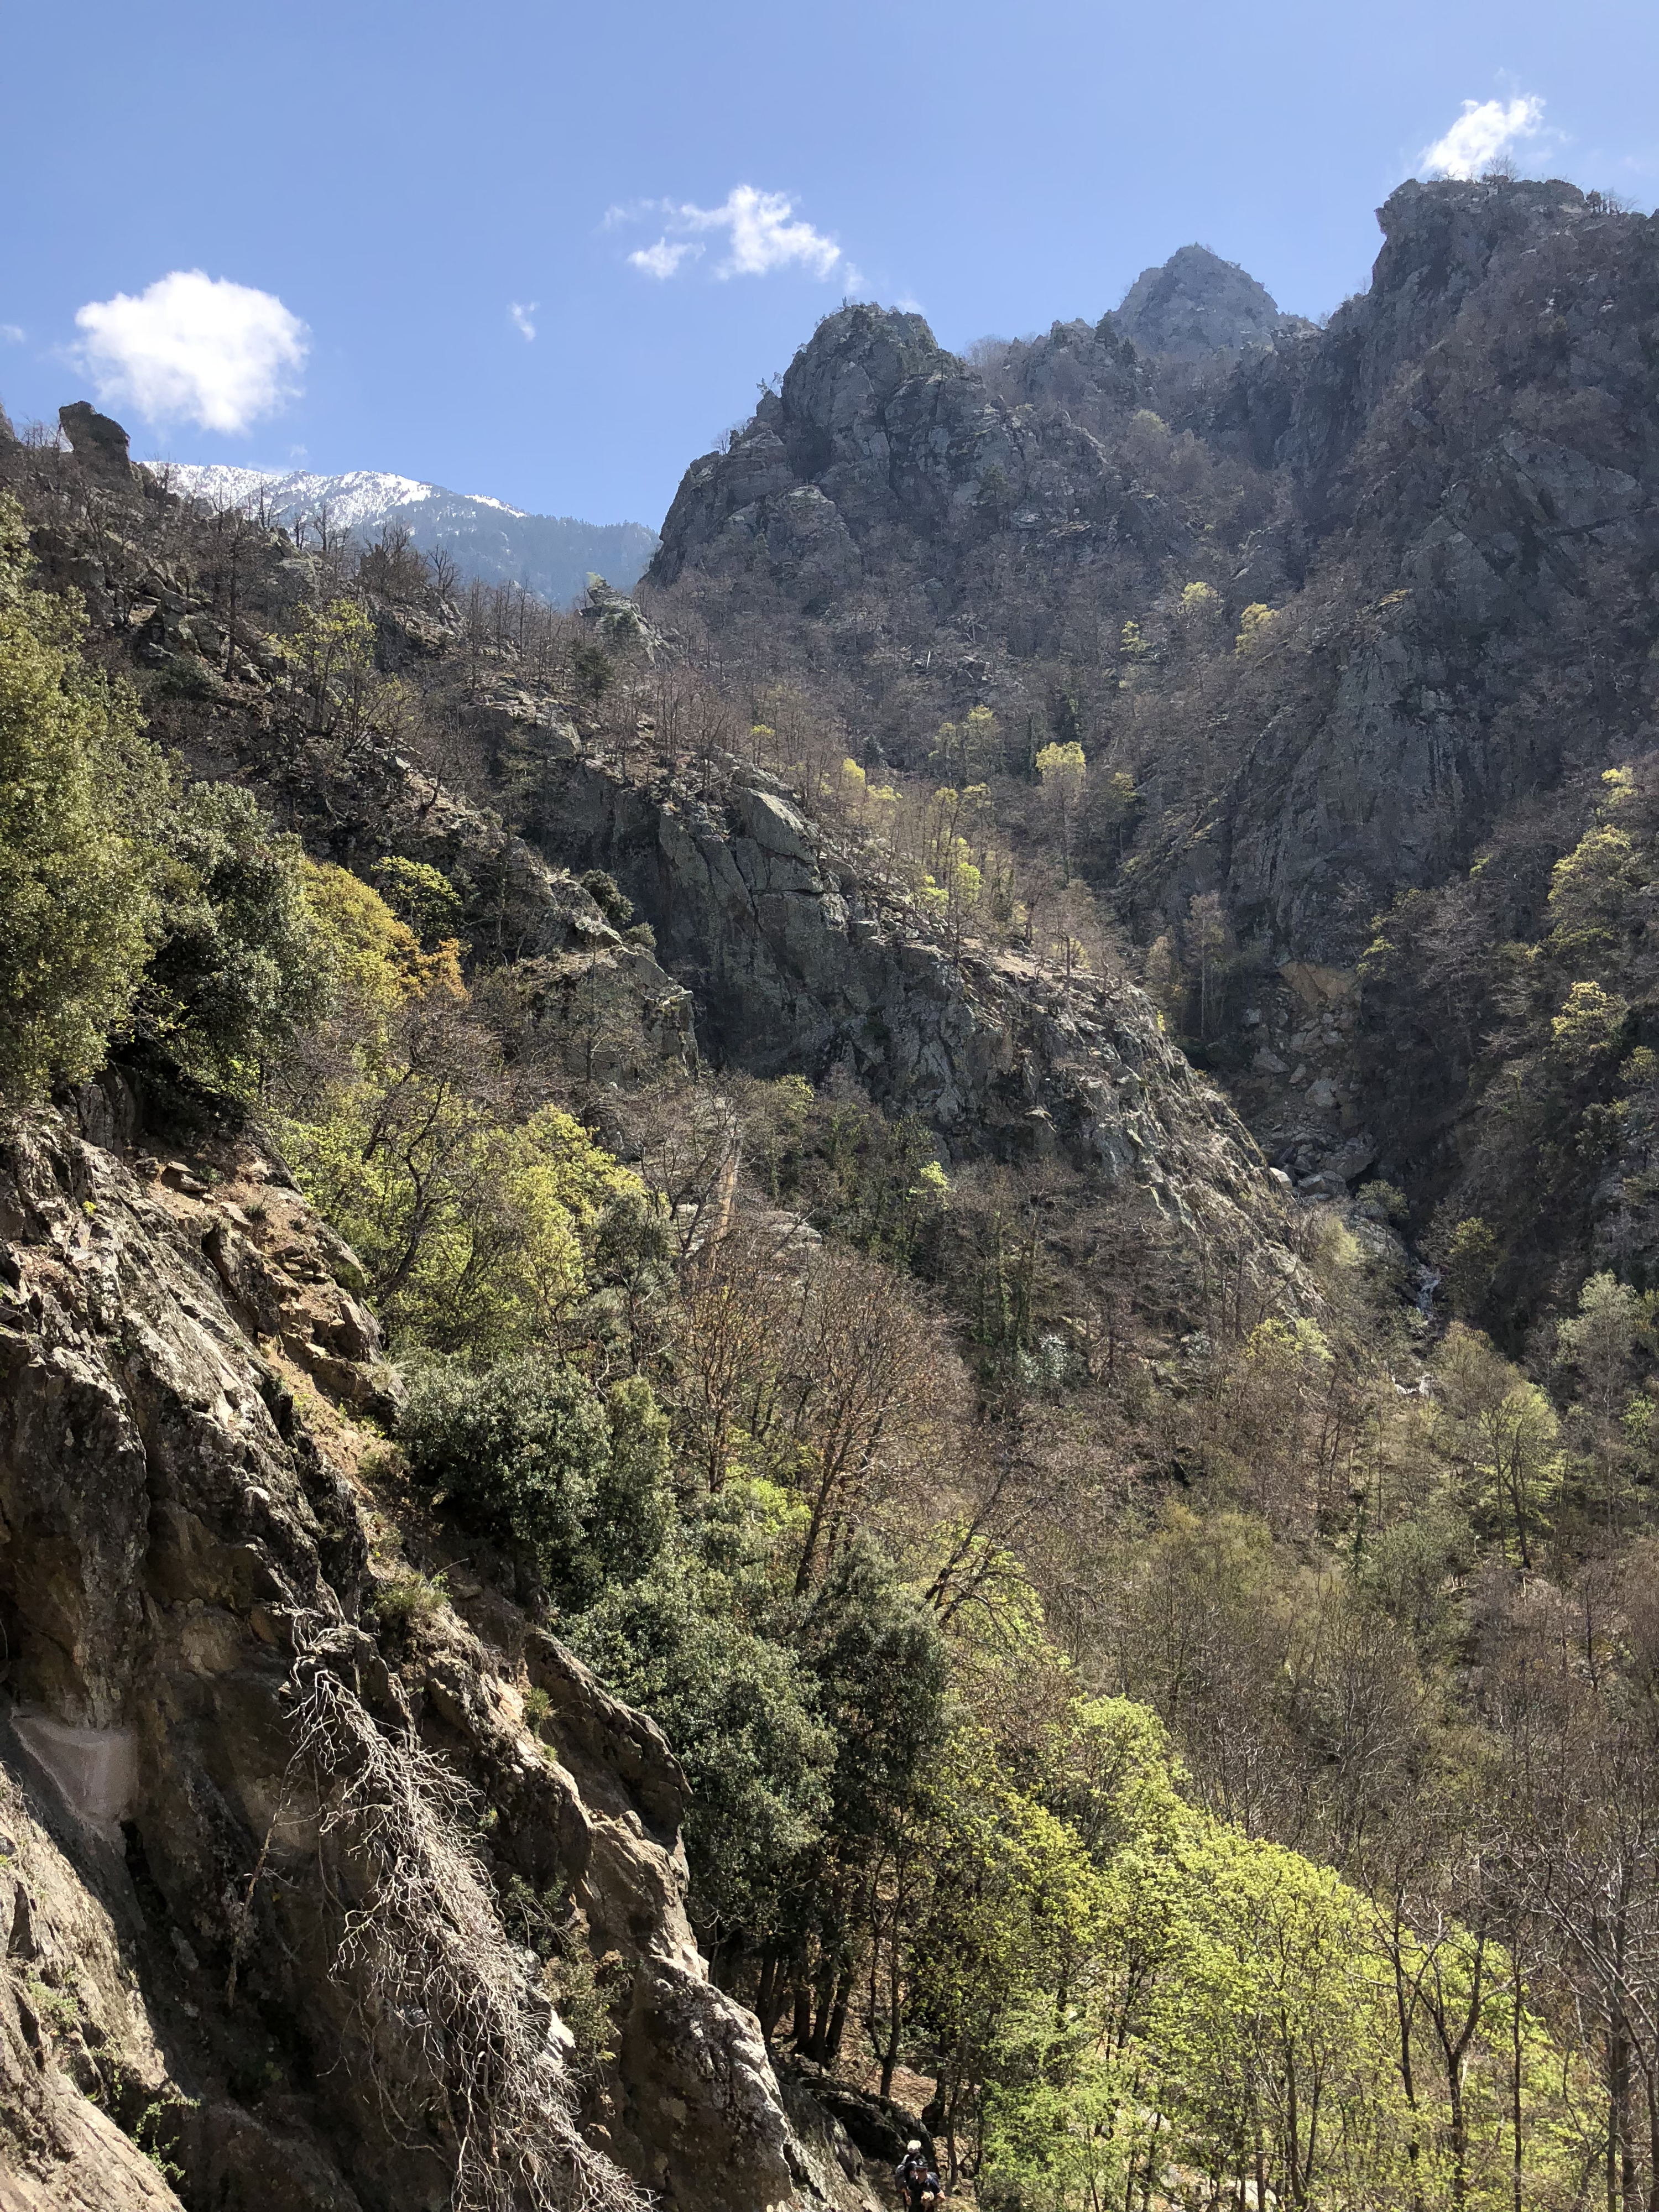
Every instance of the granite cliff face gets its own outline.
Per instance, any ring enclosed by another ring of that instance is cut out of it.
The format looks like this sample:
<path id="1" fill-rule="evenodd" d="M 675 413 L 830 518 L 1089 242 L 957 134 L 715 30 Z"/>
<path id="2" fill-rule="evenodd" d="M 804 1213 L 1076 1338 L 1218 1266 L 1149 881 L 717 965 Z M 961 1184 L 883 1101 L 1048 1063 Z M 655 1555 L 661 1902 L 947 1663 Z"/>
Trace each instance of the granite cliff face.
<path id="1" fill-rule="evenodd" d="M 0 1747 L 0 2169 L 8 2207 L 154 2207 L 185 2202 L 319 2212 L 499 2200 L 632 2205 L 638 2184 L 690 2208 L 863 2202 L 844 2132 L 809 2111 L 804 2142 L 787 2115 L 754 2020 L 710 1985 L 684 1918 L 679 1771 L 656 1729 L 613 1700 L 561 1645 L 476 1584 L 412 1632 L 392 1633 L 383 1590 L 408 1568 L 388 1547 L 359 1431 L 335 1407 L 388 1391 L 375 1326 L 346 1287 L 354 1263 L 256 1144 L 227 1135 L 150 1151 L 131 1094 L 115 1080 L 80 1094 L 78 1121 L 46 1112 L 9 1120 L 0 1145 L 0 1598 L 9 1692 Z M 586 2070 L 529 1954 L 507 1939 L 495 1900 L 507 1875 L 566 1886 L 609 1972 L 616 2058 Z M 544 1693 L 539 1735 L 524 1717 L 529 1690 Z"/>
<path id="2" fill-rule="evenodd" d="M 1054 326 L 1042 338 L 994 347 L 975 367 L 941 349 L 921 316 L 854 306 L 826 319 L 727 452 L 693 463 L 672 507 L 648 580 L 670 586 L 691 568 L 775 581 L 793 603 L 825 607 L 902 564 L 933 573 L 935 613 L 954 604 L 981 549 L 1007 541 L 1023 558 L 1075 568 L 1118 547 L 1157 560 L 1164 550 L 1170 518 L 1149 513 L 1135 467 L 1101 432 L 1156 398 L 1155 361 L 1223 365 L 1229 356 L 1287 343 L 1311 327 L 1279 312 L 1266 290 L 1243 270 L 1195 245 L 1140 276 L 1116 313 Z"/>
<path id="3" fill-rule="evenodd" d="M 653 927 L 662 959 L 697 1004 L 699 1034 L 717 1060 L 766 1077 L 795 1072 L 821 1082 L 838 1069 L 890 1112 L 917 1115 L 957 1158 L 1060 1158 L 1141 1195 L 1172 1224 L 1274 1248 L 1285 1234 L 1282 1194 L 1223 1098 L 1164 1035 L 1151 1002 L 1127 980 L 1065 977 L 1017 951 L 953 947 L 922 921 L 907 893 L 853 837 L 805 817 L 796 796 L 773 777 L 729 758 L 698 783 L 665 773 L 641 784 L 586 746 L 568 726 L 550 739 L 550 813 L 561 861 L 610 872 Z"/>
<path id="4" fill-rule="evenodd" d="M 1150 934 L 1158 905 L 1219 885 L 1242 931 L 1266 933 L 1280 956 L 1351 966 L 1370 917 L 1399 887 L 1462 864 L 1504 807 L 1637 738 L 1652 701 L 1647 653 L 1656 630 L 1646 578 L 1659 542 L 1652 324 L 1659 302 L 1656 226 L 1559 183 L 1406 184 L 1379 210 L 1385 239 L 1370 287 L 1318 330 L 1219 305 L 1200 349 L 1242 348 L 1230 374 L 1183 384 L 1140 351 L 1173 331 L 1196 249 L 1142 278 L 1121 313 L 1004 352 L 982 375 L 937 349 L 920 319 L 854 308 L 826 321 L 731 452 L 695 463 L 672 510 L 652 577 L 661 585 L 698 571 L 824 614 L 849 678 L 865 684 L 888 743 L 975 694 L 1006 714 L 1085 715 L 1097 750 L 1150 786 L 1138 830 L 1133 906 Z M 1214 684 L 1203 711 L 1221 739 L 1171 799 L 1159 797 L 1170 734 L 1144 699 L 1194 659 L 1194 643 L 1164 612 L 1196 576 L 1222 608 Z M 1302 616 L 1272 661 L 1233 667 L 1231 630 L 1252 601 Z M 1160 487 L 1139 410 L 1161 404 L 1188 441 L 1187 497 Z M 1114 649 L 1124 618 L 1170 635 L 1137 668 Z M 897 707 L 891 670 L 927 661 L 934 677 Z M 841 604 L 886 588 L 884 612 L 837 621 Z"/>
<path id="5" fill-rule="evenodd" d="M 1220 866 L 1237 912 L 1304 957 L 1351 965 L 1373 915 L 1401 884 L 1431 883 L 1468 860 L 1506 807 L 1647 744 L 1655 691 L 1648 655 L 1659 628 L 1647 581 L 1659 544 L 1659 458 L 1651 326 L 1659 306 L 1659 240 L 1647 218 L 1605 213 L 1570 185 L 1409 185 L 1380 211 L 1387 238 L 1370 292 L 1343 307 L 1317 339 L 1243 368 L 1215 425 L 1288 474 L 1313 551 L 1306 569 L 1323 622 L 1294 641 L 1289 682 L 1247 684 L 1236 715 L 1247 760 L 1220 797 Z"/>
<path id="6" fill-rule="evenodd" d="M 828 318 L 728 452 L 695 462 L 675 497 L 648 579 L 669 586 L 691 569 L 777 591 L 792 611 L 823 615 L 839 599 L 913 573 L 936 615 L 955 604 L 987 549 L 1012 538 L 1025 551 L 1075 569 L 1101 549 L 1149 543 L 1148 519 L 1127 472 L 1060 404 L 1094 401 L 1121 408 L 1139 396 L 1135 353 L 1109 326 L 1060 325 L 1031 349 L 1012 349 L 1000 375 L 1022 380 L 1030 399 L 1010 405 L 977 370 L 938 347 L 922 318 L 856 306 Z"/>

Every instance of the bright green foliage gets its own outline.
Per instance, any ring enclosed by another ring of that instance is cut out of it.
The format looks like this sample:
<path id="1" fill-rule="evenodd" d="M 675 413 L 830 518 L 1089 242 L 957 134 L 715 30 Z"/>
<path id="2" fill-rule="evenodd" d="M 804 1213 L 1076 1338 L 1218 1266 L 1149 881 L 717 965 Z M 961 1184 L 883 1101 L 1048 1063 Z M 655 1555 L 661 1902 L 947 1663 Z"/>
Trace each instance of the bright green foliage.
<path id="1" fill-rule="evenodd" d="M 149 952 L 160 859 L 155 839 L 167 796 L 167 774 L 160 757 L 144 738 L 133 696 L 88 670 L 78 652 L 82 623 L 64 599 L 29 588 L 26 533 L 15 501 L 0 495 L 0 1093 L 40 1096 L 54 1078 L 82 1080 L 101 1066 L 109 1037 L 125 1024 Z"/>
<path id="2" fill-rule="evenodd" d="M 995 715 L 983 705 L 972 708 L 962 721 L 941 724 L 928 754 L 928 765 L 957 787 L 983 784 L 990 775 L 1002 773 L 1006 765 L 1005 741 Z"/>
<path id="3" fill-rule="evenodd" d="M 1631 1011 L 1627 1001 L 1617 994 L 1609 993 L 1592 980 L 1574 982 L 1559 1012 L 1551 1019 L 1552 1053 L 1568 1070 L 1577 1073 L 1606 1057 L 1618 1047 Z"/>
<path id="4" fill-rule="evenodd" d="M 425 945 L 434 945 L 457 935 L 461 915 L 461 898 L 447 877 L 429 864 L 393 855 L 377 862 L 373 872 L 388 904 Z"/>
<path id="5" fill-rule="evenodd" d="M 1080 796 L 1086 773 L 1086 763 L 1082 746 L 1075 741 L 1051 744 L 1039 750 L 1036 763 L 1045 790 L 1063 795 L 1073 805 Z"/>
<path id="6" fill-rule="evenodd" d="M 342 1045 L 362 1057 L 377 1058 L 386 1046 L 391 1018 L 410 1002 L 429 997 L 459 1000 L 465 992 L 452 945 L 445 942 L 431 953 L 422 953 L 419 938 L 380 893 L 343 867 L 307 860 L 303 865 L 304 884 L 319 964 L 328 975 L 333 1010 L 339 1018 Z"/>
<path id="7" fill-rule="evenodd" d="M 568 1605 L 585 1604 L 605 1586 L 626 1587 L 647 1571 L 662 1550 L 672 1522 L 667 1424 L 644 1379 L 629 1377 L 603 1399 L 577 1371 L 534 1357 L 501 1362 L 480 1373 L 441 1367 L 416 1375 L 398 1430 L 417 1484 L 454 1507 L 465 1522 L 518 1554 Z"/>
<path id="8" fill-rule="evenodd" d="M 1170 1849 L 1176 1838 L 1185 1810 L 1180 1792 L 1186 1778 L 1170 1745 L 1168 1730 L 1150 1707 L 1126 1698 L 1081 1699 L 1048 1732 L 1044 1789 L 1048 1803 L 1068 1820 L 1093 1861 L 1103 1868 L 1132 1843 L 1143 1850 L 1153 1843 Z"/>
<path id="9" fill-rule="evenodd" d="M 367 609 L 356 600 L 339 599 L 323 606 L 306 605 L 294 635 L 282 643 L 290 702 L 308 737 L 332 744 L 349 757 L 371 726 L 377 690 L 374 670 L 375 626 Z"/>
<path id="10" fill-rule="evenodd" d="M 550 1344 L 592 1287 L 587 1256 L 612 1210 L 648 1206 L 642 1183 L 594 1144 L 572 1116 L 549 1106 L 520 1121 L 507 1113 L 497 1044 L 469 1018 L 453 939 L 428 953 L 377 893 L 342 869 L 307 866 L 306 894 L 319 973 L 328 980 L 334 1008 L 322 1078 L 281 1097 L 276 1125 L 295 1172 L 314 1204 L 357 1250 L 387 1318 L 402 1341 L 482 1363 Z"/>
<path id="11" fill-rule="evenodd" d="M 914 1942 L 914 2013 L 940 2055 L 940 2094 L 947 2133 L 973 2126 L 986 2090 L 1004 2064 L 1006 2038 L 1021 2043 L 1024 2016 L 1069 1986 L 1104 1933 L 1104 1885 L 1073 1829 L 1015 1786 L 1001 1768 L 993 1743 L 978 1730 L 963 1730 L 943 1754 L 927 1827 L 933 1875 L 931 1904 Z"/>
<path id="12" fill-rule="evenodd" d="M 195 784 L 179 798 L 165 826 L 166 842 L 174 862 L 164 902 L 158 944 L 141 1002 L 143 1024 L 190 1072 L 244 1097 L 257 1094 L 270 1061 L 326 1003 L 328 979 L 306 895 L 305 865 L 298 838 L 275 832 L 250 793 L 229 784 Z"/>
<path id="13" fill-rule="evenodd" d="M 1265 641 L 1268 629 L 1276 618 L 1276 611 L 1267 604 L 1257 602 L 1246 606 L 1240 615 L 1240 628 L 1235 641 L 1235 651 L 1242 655 Z"/>
<path id="14" fill-rule="evenodd" d="M 1577 1315 L 1563 1320 L 1557 1328 L 1558 1358 L 1576 1367 L 1589 1404 L 1604 1416 L 1610 1414 L 1620 1396 L 1638 1343 L 1651 1345 L 1650 1309 L 1640 1294 L 1605 1270 L 1590 1277 L 1581 1288 Z"/>
<path id="15" fill-rule="evenodd" d="M 1170 2113 L 1192 2160 L 1208 2171 L 1261 2172 L 1276 2198 L 1300 2204 L 1388 2186 L 1390 2167 L 1401 2168 L 1401 2095 L 1393 2064 L 1388 1989 L 1370 1942 L 1364 1900 L 1333 1873 L 1280 1846 L 1251 1838 L 1217 1823 L 1196 1823 L 1183 1856 L 1189 1922 L 1182 1943 L 1171 1948 L 1148 2022 L 1158 2047 Z"/>
<path id="16" fill-rule="evenodd" d="M 1086 761 L 1081 744 L 1074 740 L 1048 744 L 1037 752 L 1036 763 L 1044 797 L 1056 817 L 1061 841 L 1063 876 L 1068 884 L 1071 878 L 1071 859 L 1073 823 L 1083 800 L 1087 773 Z"/>
<path id="17" fill-rule="evenodd" d="M 1642 883 L 1640 859 L 1630 834 L 1621 828 L 1605 822 L 1590 830 L 1571 853 L 1555 864 L 1548 903 L 1553 928 L 1545 942 L 1549 956 L 1564 961 L 1597 963 L 1613 952 L 1619 943 L 1626 900 Z"/>
<path id="18" fill-rule="evenodd" d="M 988 1738 L 958 1737 L 934 1800 L 933 1836 L 939 1863 L 913 1952 L 914 2003 L 941 2050 L 940 2103 L 952 2154 L 977 2163 L 979 2201 L 1002 2212 L 1097 2212 L 1184 2170 L 1245 2202 L 1386 2207 L 1469 2197 L 1469 2175 L 1493 2172 L 1505 2137 L 1500 2066 L 1514 2039 L 1507 1961 L 1451 1927 L 1429 1952 L 1407 1932 L 1391 1954 L 1367 1899 L 1331 1869 L 1196 1810 L 1180 1796 L 1181 1776 L 1158 1721 L 1126 1700 L 1077 1705 L 1051 1734 L 1032 1787 L 1009 1779 Z M 1457 2107 L 1420 2058 L 1408 2099 L 1399 2065 L 1401 2006 L 1426 2051 L 1429 2005 L 1472 2008 L 1473 2040 L 1457 2062 Z M 1529 2020 L 1519 2034 L 1527 2094 L 1547 2103 L 1546 2039 Z M 1547 2136 L 1534 2146 L 1534 2185 L 1549 2190 Z"/>
<path id="19" fill-rule="evenodd" d="M 1454 1322 L 1433 1362 L 1442 1391 L 1435 1421 L 1438 1445 L 1465 1481 L 1471 1510 L 1489 1522 L 1506 1553 L 1512 1541 L 1519 1565 L 1530 1565 L 1534 1545 L 1548 1524 L 1549 1507 L 1560 1486 L 1563 1465 L 1559 1446 L 1559 1420 L 1546 1393 L 1503 1358 L 1484 1335 Z"/>
<path id="20" fill-rule="evenodd" d="M 307 1194 L 357 1251 L 399 1335 L 428 1348 L 478 1361 L 552 1341 L 590 1289 L 586 1249 L 609 1204 L 640 1198 L 639 1180 L 595 1146 L 570 1115 L 547 1107 L 518 1125 L 504 1122 L 473 1094 L 468 1081 L 477 1037 L 436 1035 L 434 1023 L 392 1053 L 385 1075 L 336 1090 L 322 1118 L 287 1122 L 283 1137 L 295 1171 Z"/>

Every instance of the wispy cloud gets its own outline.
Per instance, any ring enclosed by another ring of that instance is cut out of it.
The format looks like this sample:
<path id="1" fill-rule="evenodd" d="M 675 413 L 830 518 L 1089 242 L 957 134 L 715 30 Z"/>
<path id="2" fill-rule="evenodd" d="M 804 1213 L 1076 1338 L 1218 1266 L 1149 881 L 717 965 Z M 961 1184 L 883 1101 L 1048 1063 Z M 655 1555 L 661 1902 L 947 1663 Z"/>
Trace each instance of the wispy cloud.
<path id="1" fill-rule="evenodd" d="M 725 233 L 725 252 L 711 272 L 720 280 L 739 276 L 763 276 L 790 268 L 801 268 L 822 280 L 829 278 L 843 262 L 842 250 L 834 240 L 794 215 L 793 203 L 787 194 L 764 191 L 747 184 L 735 186 L 720 206 L 708 210 L 690 203 L 647 203 L 636 209 L 611 208 L 605 219 L 607 227 L 653 216 L 664 219 L 664 232 L 653 244 L 627 255 L 629 264 L 662 282 L 674 276 L 687 262 L 700 258 L 705 249 L 698 240 L 702 234 Z"/>
<path id="2" fill-rule="evenodd" d="M 689 241 L 671 244 L 665 236 L 652 246 L 630 252 L 627 258 L 629 264 L 659 280 L 666 280 L 675 275 L 684 260 L 701 257 L 704 251 L 702 245 Z"/>
<path id="3" fill-rule="evenodd" d="M 1425 175 L 1460 179 L 1473 179 L 1492 162 L 1506 157 L 1524 143 L 1543 136 L 1543 100 L 1526 94 L 1505 101 L 1494 98 L 1483 102 L 1465 100 L 1462 115 L 1440 138 L 1424 149 L 1419 160 Z"/>
<path id="4" fill-rule="evenodd" d="M 27 333 L 22 327 L 8 323 L 0 324 L 0 343 L 14 345 L 25 343 Z"/>
<path id="5" fill-rule="evenodd" d="M 514 327 L 527 342 L 533 342 L 538 335 L 533 319 L 538 303 L 532 301 L 527 303 L 512 302 L 508 309 L 509 318 Z"/>
<path id="6" fill-rule="evenodd" d="M 299 375 L 310 349 L 307 328 L 276 295 L 225 279 L 212 280 L 199 270 L 170 272 L 137 295 L 116 295 L 112 300 L 84 305 L 75 318 L 85 337 L 80 353 L 104 402 L 131 404 L 149 421 L 189 418 L 204 428 L 234 435 L 276 411 L 300 392 Z"/>

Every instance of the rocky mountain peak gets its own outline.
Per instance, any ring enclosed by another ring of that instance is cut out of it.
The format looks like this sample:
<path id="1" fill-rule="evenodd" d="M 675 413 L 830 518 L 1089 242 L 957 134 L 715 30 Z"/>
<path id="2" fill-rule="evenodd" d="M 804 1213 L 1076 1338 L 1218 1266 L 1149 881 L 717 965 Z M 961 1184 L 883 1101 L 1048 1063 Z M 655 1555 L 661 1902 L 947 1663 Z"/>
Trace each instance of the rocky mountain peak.
<path id="1" fill-rule="evenodd" d="M 1115 315 L 1118 329 L 1141 351 L 1194 362 L 1217 353 L 1238 352 L 1273 344 L 1275 339 L 1305 326 L 1301 319 L 1283 314 L 1267 289 L 1239 265 L 1224 260 L 1205 246 L 1193 244 L 1182 247 L 1163 264 L 1145 270 L 1131 286 Z"/>
<path id="2" fill-rule="evenodd" d="M 941 349 L 922 315 L 860 303 L 845 307 L 823 319 L 793 362 L 783 380 L 782 404 L 785 415 L 830 427 L 848 421 L 854 413 L 884 404 L 908 379 L 945 366 L 959 369 L 960 364 Z"/>
<path id="3" fill-rule="evenodd" d="M 1386 240 L 1375 267 L 1370 295 L 1375 309 L 1394 294 L 1408 290 L 1416 301 L 1435 300 L 1454 312 L 1465 295 L 1485 278 L 1495 255 L 1565 229 L 1595 212 L 1583 191 L 1564 180 L 1484 179 L 1407 180 L 1376 212 Z"/>
<path id="4" fill-rule="evenodd" d="M 902 386 L 915 380 L 943 374 L 961 377 L 967 373 L 963 363 L 940 348 L 921 315 L 860 304 L 844 308 L 822 323 L 785 374 L 775 423 L 796 474 L 817 480 L 835 465 L 863 466 L 872 454 L 870 428 Z"/>
<path id="5" fill-rule="evenodd" d="M 693 556 L 702 566 L 714 546 L 746 559 L 761 538 L 773 566 L 786 568 L 805 599 L 856 583 L 863 571 L 856 542 L 866 531 L 903 515 L 936 520 L 989 456 L 985 441 L 1000 437 L 986 386 L 973 368 L 940 347 L 921 315 L 859 304 L 826 318 L 726 453 L 705 455 L 689 470 L 664 526 L 662 544 L 649 572 L 653 582 L 672 583 Z"/>

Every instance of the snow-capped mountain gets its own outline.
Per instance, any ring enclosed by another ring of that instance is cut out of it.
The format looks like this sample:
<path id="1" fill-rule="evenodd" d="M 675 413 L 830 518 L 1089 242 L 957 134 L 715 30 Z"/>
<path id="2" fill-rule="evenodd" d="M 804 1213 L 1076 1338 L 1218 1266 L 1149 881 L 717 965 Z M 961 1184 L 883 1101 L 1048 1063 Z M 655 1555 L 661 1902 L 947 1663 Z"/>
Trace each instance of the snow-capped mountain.
<path id="1" fill-rule="evenodd" d="M 285 526 L 326 508 L 331 525 L 367 538 L 391 522 L 404 526 L 421 550 L 447 551 L 465 577 L 518 583 L 558 605 L 571 604 L 582 595 L 590 574 L 598 573 L 622 591 L 630 589 L 659 543 L 654 532 L 638 524 L 595 525 L 572 519 L 525 513 L 485 495 L 459 495 L 442 487 L 384 471 L 355 471 L 336 475 L 264 471 L 234 465 L 173 464 L 165 471 L 170 489 L 198 501 L 263 508 L 272 523 Z"/>

